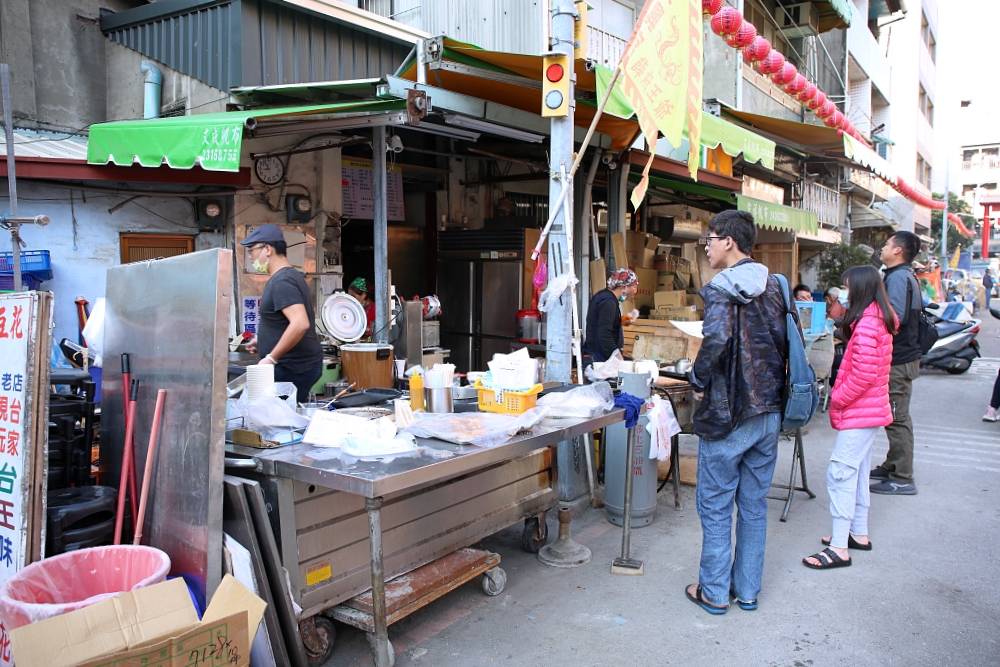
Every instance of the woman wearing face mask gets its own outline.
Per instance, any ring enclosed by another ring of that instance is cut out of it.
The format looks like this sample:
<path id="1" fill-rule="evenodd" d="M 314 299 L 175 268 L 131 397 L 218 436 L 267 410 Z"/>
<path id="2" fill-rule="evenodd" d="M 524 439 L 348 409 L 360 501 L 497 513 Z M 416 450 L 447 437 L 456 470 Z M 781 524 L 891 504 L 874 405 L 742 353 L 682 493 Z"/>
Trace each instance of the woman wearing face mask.
<path id="1" fill-rule="evenodd" d="M 366 338 L 371 336 L 376 317 L 376 311 L 374 302 L 368 299 L 368 290 L 367 281 L 362 277 L 357 277 L 347 288 L 347 293 L 361 303 L 366 313 L 367 325 L 365 335 Z"/>
<path id="2" fill-rule="evenodd" d="M 275 382 L 292 382 L 296 385 L 298 402 L 306 403 L 310 391 L 322 374 L 323 353 L 315 329 L 315 318 L 311 295 L 303 275 L 291 265 L 286 256 L 287 246 L 280 228 L 273 224 L 265 224 L 252 232 L 241 244 L 247 247 L 254 272 L 269 276 L 261 298 L 257 336 L 247 343 L 248 352 L 259 354 L 261 364 L 275 364 Z"/>
<path id="3" fill-rule="evenodd" d="M 587 315 L 586 338 L 583 347 L 585 364 L 607 361 L 616 350 L 622 350 L 624 343 L 621 312 L 619 304 L 633 298 L 638 288 L 638 279 L 635 273 L 628 269 L 620 269 L 613 272 L 607 281 L 607 288 L 599 291 L 591 299 Z"/>
<path id="4" fill-rule="evenodd" d="M 847 346 L 831 396 L 830 413 L 831 425 L 839 431 L 827 474 L 833 529 L 831 537 L 821 540 L 830 547 L 802 560 L 806 566 L 816 570 L 850 566 L 852 562 L 848 549 L 870 551 L 872 547 L 868 537 L 869 477 L 873 444 L 879 428 L 892 423 L 893 415 L 890 406 L 888 387 L 893 347 L 893 335 L 897 330 L 898 322 L 878 271 L 869 265 L 850 268 L 842 279 L 849 290 L 849 304 L 843 320 L 842 333 Z"/>

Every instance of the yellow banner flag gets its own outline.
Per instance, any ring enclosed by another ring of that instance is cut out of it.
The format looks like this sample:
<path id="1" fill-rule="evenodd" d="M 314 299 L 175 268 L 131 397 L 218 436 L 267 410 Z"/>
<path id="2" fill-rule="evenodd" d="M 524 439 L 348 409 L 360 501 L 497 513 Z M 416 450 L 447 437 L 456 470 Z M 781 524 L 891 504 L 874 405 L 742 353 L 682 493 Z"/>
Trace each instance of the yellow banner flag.
<path id="1" fill-rule="evenodd" d="M 954 269 L 958 269 L 961 246 L 962 245 L 958 245 L 955 250 L 954 253 L 949 262 L 949 267 Z"/>
<path id="2" fill-rule="evenodd" d="M 641 129 L 651 148 L 651 157 L 643 172 L 643 178 L 632 194 L 632 204 L 637 207 L 644 197 L 648 184 L 648 176 L 655 153 L 655 146 L 660 132 L 674 146 L 680 145 L 686 124 L 690 146 L 688 162 L 691 175 L 696 181 L 701 149 L 703 17 L 700 0 L 648 0 L 645 5 L 621 59 L 620 67 L 624 94 L 635 111 Z"/>

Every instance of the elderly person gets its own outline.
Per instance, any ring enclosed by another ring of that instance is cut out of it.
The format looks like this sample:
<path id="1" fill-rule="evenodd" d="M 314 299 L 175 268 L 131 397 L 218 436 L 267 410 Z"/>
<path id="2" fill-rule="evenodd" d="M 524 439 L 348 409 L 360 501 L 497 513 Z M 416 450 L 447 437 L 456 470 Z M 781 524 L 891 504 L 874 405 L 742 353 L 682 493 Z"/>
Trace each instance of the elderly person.
<path id="1" fill-rule="evenodd" d="M 586 339 L 583 346 L 583 352 L 590 363 L 607 361 L 613 354 L 615 350 L 622 350 L 624 343 L 622 324 L 622 317 L 619 304 L 628 300 L 636 294 L 638 287 L 638 279 L 635 273 L 628 269 L 618 269 L 611 274 L 607 281 L 607 287 L 593 295 L 589 305 L 586 327 Z"/>
<path id="2" fill-rule="evenodd" d="M 827 306 L 827 318 L 835 321 L 843 318 L 846 313 L 846 310 L 839 300 L 840 292 L 840 288 L 836 287 L 829 287 L 824 293 L 824 300 Z"/>

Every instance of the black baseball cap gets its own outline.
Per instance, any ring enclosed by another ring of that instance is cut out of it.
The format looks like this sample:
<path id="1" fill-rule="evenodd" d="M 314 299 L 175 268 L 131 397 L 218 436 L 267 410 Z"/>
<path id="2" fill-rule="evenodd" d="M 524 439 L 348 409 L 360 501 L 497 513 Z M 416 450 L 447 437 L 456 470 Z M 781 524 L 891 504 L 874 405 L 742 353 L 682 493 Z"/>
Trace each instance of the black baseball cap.
<path id="1" fill-rule="evenodd" d="M 256 228 L 249 236 L 240 242 L 243 245 L 248 247 L 258 243 L 272 244 L 285 241 L 281 228 L 277 225 L 268 223 Z"/>

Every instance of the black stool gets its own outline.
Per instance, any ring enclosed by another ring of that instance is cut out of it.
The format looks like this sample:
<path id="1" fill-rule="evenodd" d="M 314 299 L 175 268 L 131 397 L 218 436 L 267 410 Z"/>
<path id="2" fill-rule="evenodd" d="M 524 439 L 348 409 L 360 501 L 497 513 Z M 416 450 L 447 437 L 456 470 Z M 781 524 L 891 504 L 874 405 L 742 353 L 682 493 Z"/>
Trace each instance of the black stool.
<path id="1" fill-rule="evenodd" d="M 118 493 L 114 488 L 98 486 L 86 486 L 52 490 L 47 493 L 47 520 L 46 557 L 80 549 L 111 543 L 114 532 L 117 497 Z"/>

